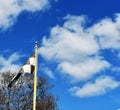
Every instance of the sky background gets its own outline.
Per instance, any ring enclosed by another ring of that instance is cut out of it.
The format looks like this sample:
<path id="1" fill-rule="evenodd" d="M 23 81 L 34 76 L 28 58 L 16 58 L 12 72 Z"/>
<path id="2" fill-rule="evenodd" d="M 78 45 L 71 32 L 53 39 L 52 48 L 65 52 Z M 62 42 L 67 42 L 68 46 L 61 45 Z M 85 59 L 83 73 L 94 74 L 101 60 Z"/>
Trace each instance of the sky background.
<path id="1" fill-rule="evenodd" d="M 38 75 L 45 75 L 51 84 L 54 84 L 53 94 L 59 96 L 58 107 L 59 105 L 60 110 L 120 110 L 120 1 L 116 0 L 50 0 L 7 0 L 9 1 L 0 0 L 0 72 L 8 71 L 17 72 L 22 65 L 27 59 L 34 51 L 34 45 L 37 40 L 39 44 L 39 62 Z"/>

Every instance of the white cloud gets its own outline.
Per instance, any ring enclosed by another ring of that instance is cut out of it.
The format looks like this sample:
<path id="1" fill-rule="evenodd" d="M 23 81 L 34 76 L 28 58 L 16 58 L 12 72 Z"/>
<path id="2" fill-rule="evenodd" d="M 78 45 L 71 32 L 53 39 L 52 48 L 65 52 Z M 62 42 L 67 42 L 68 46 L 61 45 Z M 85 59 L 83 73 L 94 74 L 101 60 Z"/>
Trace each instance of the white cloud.
<path id="1" fill-rule="evenodd" d="M 63 27 L 60 27 L 59 25 L 52 28 L 51 31 L 50 38 L 46 39 L 44 36 L 43 41 L 43 45 L 40 49 L 40 54 L 47 60 L 56 61 L 58 64 L 58 68 L 62 73 L 67 75 L 71 77 L 75 81 L 86 80 L 90 78 L 94 75 L 98 73 L 106 68 L 110 67 L 110 64 L 106 61 L 102 57 L 98 55 L 100 48 L 96 40 L 93 35 L 86 30 L 84 29 L 84 25 L 86 18 L 83 16 L 73 16 L 69 15 L 64 18 L 67 20 L 64 24 Z"/>
<path id="2" fill-rule="evenodd" d="M 83 15 L 79 16 L 75 16 L 67 15 L 67 16 L 63 18 L 66 20 L 67 20 L 64 24 L 63 26 L 68 29 L 75 32 L 79 33 L 79 34 L 84 36 L 84 28 L 83 27 L 86 22 L 87 18 L 88 17 Z"/>
<path id="3" fill-rule="evenodd" d="M 86 84 L 82 87 L 81 88 L 77 86 L 75 86 L 69 89 L 69 90 L 73 96 L 74 95 L 80 97 L 87 97 L 96 96 L 104 94 L 108 91 L 114 89 L 119 86 L 120 86 L 120 82 L 115 81 L 113 78 L 106 76 L 102 77 L 101 77 L 97 79 L 96 80 L 93 84 L 92 82 Z"/>
<path id="4" fill-rule="evenodd" d="M 18 72 L 18 71 L 20 67 L 20 65 L 16 64 L 16 61 L 20 61 L 19 60 L 21 57 L 21 55 L 17 53 L 13 53 L 8 59 L 3 57 L 4 56 L 0 56 L 0 72 L 4 72 L 9 71 L 14 72 Z"/>
<path id="5" fill-rule="evenodd" d="M 47 7 L 49 3 L 48 0 L 10 0 L 6 2 L 7 1 L 1 0 L 0 1 L 0 28 L 5 29 L 6 29 L 12 25 L 13 25 L 16 20 L 17 17 L 21 12 L 26 11 L 33 12 L 43 10 Z"/>
<path id="6" fill-rule="evenodd" d="M 43 64 L 40 65 L 40 70 L 51 78 L 54 79 L 55 79 L 55 77 L 51 69 L 46 66 Z"/>
<path id="7" fill-rule="evenodd" d="M 113 51 L 115 50 L 119 51 L 120 47 L 120 14 L 116 14 L 113 18 L 105 18 L 94 24 L 88 27 L 86 27 L 86 22 L 88 18 L 85 16 L 76 16 L 68 15 L 64 18 L 65 22 L 64 22 L 63 26 L 58 25 L 52 28 L 50 34 L 49 39 L 48 37 L 44 37 L 42 43 L 39 54 L 47 61 L 56 62 L 58 71 L 69 78 L 73 79 L 68 81 L 73 82 L 74 82 L 74 84 L 80 81 L 84 81 L 93 80 L 93 76 L 99 73 L 99 77 L 100 76 L 104 74 L 104 70 L 110 69 L 111 72 L 117 70 L 119 70 L 112 63 L 105 59 L 107 57 L 103 56 L 106 55 L 105 50 Z M 108 78 L 107 76 L 103 78 L 104 79 L 98 77 L 98 78 L 93 84 L 92 82 L 85 85 L 81 88 L 75 86 L 75 87 L 71 88 L 71 91 L 76 95 L 82 97 L 96 96 L 99 95 L 104 94 L 109 90 L 115 89 L 118 85 L 119 87 L 119 82 L 116 81 L 111 78 L 108 73 Z M 115 57 L 119 58 L 119 55 Z M 90 93 L 88 93 L 88 92 L 90 88 Z"/>
<path id="8" fill-rule="evenodd" d="M 119 14 L 115 16 L 115 20 L 112 20 L 112 18 L 106 18 L 95 24 L 87 30 L 94 36 L 97 36 L 98 37 L 98 41 L 102 49 L 119 49 L 120 47 L 120 30 L 119 32 L 120 28 L 119 22 L 120 18 L 120 15 Z"/>
<path id="9" fill-rule="evenodd" d="M 44 70 L 44 71 L 50 78 L 55 79 L 53 72 L 48 68 L 46 67 Z"/>
<path id="10" fill-rule="evenodd" d="M 97 52 L 99 48 L 96 42 L 92 36 L 88 36 L 90 35 L 83 32 L 84 33 L 80 33 L 82 34 L 75 32 L 77 33 L 72 32 L 65 28 L 63 27 L 57 26 L 55 27 L 51 30 L 51 34 L 50 39 L 48 39 L 44 38 L 43 41 L 43 47 L 41 47 L 40 51 L 43 56 L 47 59 L 51 59 L 64 60 L 75 60 L 77 58 L 78 60 L 82 60 L 80 56 L 92 55 L 96 53 L 97 53 Z"/>
<path id="11" fill-rule="evenodd" d="M 65 73 L 72 77 L 73 81 L 80 81 L 89 79 L 94 75 L 101 71 L 101 70 L 105 70 L 104 69 L 109 67 L 110 65 L 109 63 L 101 59 L 97 58 L 88 58 L 90 59 L 86 59 L 82 62 L 79 62 L 74 64 L 69 62 L 61 62 L 58 67 L 62 72 L 63 73 Z"/>

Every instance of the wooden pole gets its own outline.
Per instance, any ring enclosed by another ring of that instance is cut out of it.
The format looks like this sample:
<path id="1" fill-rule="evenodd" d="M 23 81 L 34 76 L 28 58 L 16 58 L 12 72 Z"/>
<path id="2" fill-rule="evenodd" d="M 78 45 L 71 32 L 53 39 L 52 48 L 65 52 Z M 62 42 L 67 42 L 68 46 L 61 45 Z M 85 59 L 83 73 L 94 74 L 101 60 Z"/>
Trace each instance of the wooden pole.
<path id="1" fill-rule="evenodd" d="M 33 110 L 36 110 L 36 96 L 37 92 L 36 94 L 37 90 L 37 67 L 38 53 L 38 43 L 36 41 L 35 46 L 35 63 L 34 76 L 34 87 L 33 100 Z"/>

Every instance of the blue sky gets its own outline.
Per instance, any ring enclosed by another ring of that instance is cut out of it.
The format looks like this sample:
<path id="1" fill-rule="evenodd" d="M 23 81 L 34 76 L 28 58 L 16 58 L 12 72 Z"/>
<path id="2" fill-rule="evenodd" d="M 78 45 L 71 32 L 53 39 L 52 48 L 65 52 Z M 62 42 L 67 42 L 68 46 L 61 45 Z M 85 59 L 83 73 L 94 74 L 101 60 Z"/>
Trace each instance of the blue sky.
<path id="1" fill-rule="evenodd" d="M 39 74 L 45 75 L 51 83 L 55 85 L 53 92 L 54 94 L 59 96 L 60 98 L 58 102 L 58 105 L 61 110 L 120 110 L 120 44 L 120 6 L 119 8 L 120 1 L 114 0 L 115 1 L 109 0 L 10 0 L 6 1 L 0 0 L 0 51 L 0 72 L 8 70 L 15 72 L 17 72 L 21 66 L 31 54 L 34 50 L 34 42 L 38 40 L 40 49 L 39 52 Z"/>

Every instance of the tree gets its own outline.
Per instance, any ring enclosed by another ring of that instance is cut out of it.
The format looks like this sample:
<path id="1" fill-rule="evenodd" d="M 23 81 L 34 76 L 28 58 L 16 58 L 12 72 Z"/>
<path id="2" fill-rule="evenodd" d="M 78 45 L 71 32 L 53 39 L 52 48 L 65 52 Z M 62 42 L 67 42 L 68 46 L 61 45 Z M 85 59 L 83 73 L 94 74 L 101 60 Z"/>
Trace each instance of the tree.
<path id="1" fill-rule="evenodd" d="M 33 102 L 33 75 L 27 74 L 24 75 L 20 77 L 16 84 L 11 88 L 8 88 L 7 86 L 11 80 L 13 78 L 14 74 L 10 72 L 0 73 L 1 80 L 2 79 L 0 83 L 0 110 L 32 110 Z M 37 110 L 58 110 L 57 103 L 58 98 L 51 93 L 51 88 L 52 90 L 53 86 L 49 84 L 47 79 L 45 77 L 41 76 L 37 78 Z"/>

